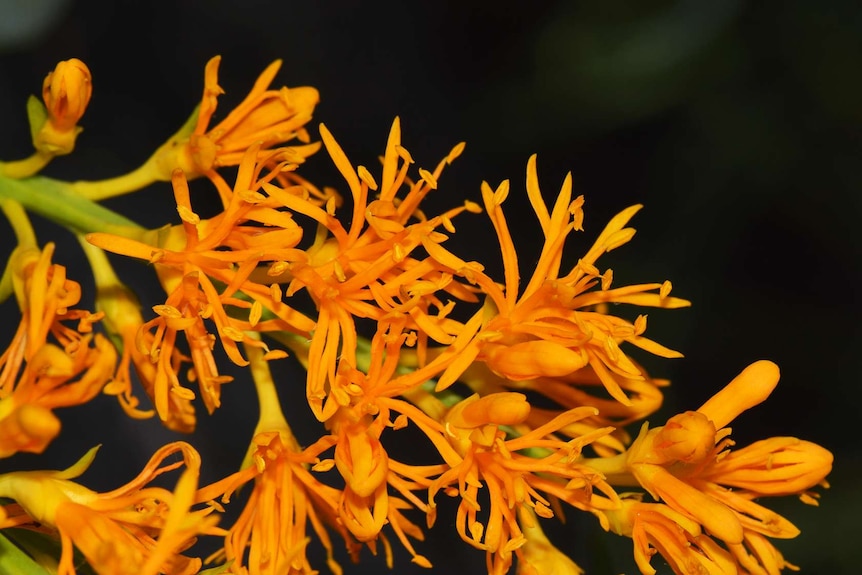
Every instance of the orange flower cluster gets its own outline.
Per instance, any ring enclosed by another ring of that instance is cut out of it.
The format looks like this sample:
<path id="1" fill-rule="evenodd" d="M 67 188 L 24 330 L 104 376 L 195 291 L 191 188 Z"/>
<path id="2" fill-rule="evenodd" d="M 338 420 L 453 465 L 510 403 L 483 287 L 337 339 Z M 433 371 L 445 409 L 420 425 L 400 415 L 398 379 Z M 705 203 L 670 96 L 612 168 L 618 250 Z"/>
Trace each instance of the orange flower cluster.
<path id="1" fill-rule="evenodd" d="M 171 141 L 154 156 L 171 179 L 179 223 L 132 237 L 99 232 L 85 236 L 91 246 L 146 262 L 154 269 L 167 297 L 143 314 L 134 295 L 94 256 L 100 315 L 122 354 L 87 328 L 97 316 L 67 310 L 79 299 L 77 289 L 50 260 L 50 247 L 41 256 L 21 255 L 16 288 L 24 315 L 18 337 L 0 361 L 0 454 L 41 449 L 58 432 L 44 412 L 53 407 L 87 400 L 104 387 L 133 418 L 156 414 L 173 431 L 194 432 L 197 394 L 210 414 L 221 407 L 221 386 L 231 381 L 220 357 L 249 370 L 261 411 L 243 467 L 226 478 L 198 487 L 199 457 L 189 445 L 177 442 L 160 450 L 139 478 L 117 492 L 100 496 L 70 481 L 70 472 L 0 475 L 0 494 L 16 499 L 0 526 L 37 522 L 58 530 L 64 546 L 60 575 L 71 574 L 70 545 L 78 546 L 99 573 L 195 574 L 202 563 L 181 554 L 197 535 L 222 535 L 224 546 L 209 559 L 236 575 L 316 574 L 308 556 L 309 526 L 327 553 L 329 569 L 340 575 L 332 535 L 340 536 L 354 562 L 366 547 L 393 564 L 392 534 L 420 566 L 431 567 L 433 561 L 416 550 L 437 518 L 439 497 L 456 498 L 455 529 L 465 543 L 485 553 L 488 574 L 581 573 L 580 569 L 545 537 L 540 523 L 572 509 L 592 514 L 602 528 L 632 538 L 638 568 L 655 574 L 649 559 L 660 552 L 676 573 L 776 573 L 790 567 L 769 538 L 793 538 L 799 530 L 754 499 L 793 494 L 815 504 L 814 485 L 824 485 L 833 457 L 821 446 L 794 438 L 771 438 L 734 451 L 728 424 L 745 410 L 765 400 L 779 379 L 776 365 L 758 361 L 696 411 L 684 412 L 632 439 L 625 426 L 644 421 L 661 406 L 666 381 L 653 378 L 626 353 L 629 346 L 668 359 L 682 355 L 646 337 L 647 315 L 611 315 L 609 303 L 676 310 L 691 304 L 671 294 L 670 281 L 616 287 L 612 270 L 598 268 L 599 257 L 631 241 L 636 231 L 627 225 L 642 206 L 631 206 L 612 218 L 580 258 L 565 252 L 573 233 L 584 231 L 584 197 L 574 197 L 569 175 L 549 206 L 540 188 L 535 155 L 526 162 L 526 193 L 545 240 L 530 278 L 521 281 L 520 255 L 502 207 L 511 191 L 510 181 L 480 187 L 482 205 L 468 200 L 438 214 L 425 213 L 423 199 L 440 185 L 443 171 L 465 148 L 459 143 L 431 170 L 413 169 L 414 159 L 402 145 L 400 120 L 393 121 L 378 171 L 355 165 L 323 124 L 316 144 L 305 129 L 318 98 L 314 88 L 269 90 L 279 64 L 269 66 L 241 105 L 215 126 L 218 57 L 206 67 L 204 94 L 193 129 Z M 457 256 L 454 220 L 485 212 L 493 227 L 503 266 L 503 278 L 494 278 L 482 263 Z M 350 197 L 315 187 L 298 174 L 302 163 L 322 146 L 345 182 Z M 299 445 L 279 405 L 299 399 L 322 425 L 322 434 L 308 446 Z M 213 184 L 221 204 L 218 214 L 204 219 L 195 209 L 187 180 L 203 175 Z M 307 369 L 304 385 L 276 382 L 268 364 L 290 351 Z M 406 428 L 418 430 L 431 458 L 420 464 L 403 460 L 395 446 Z M 187 468 L 173 493 L 144 486 L 154 477 L 181 464 L 161 462 L 179 451 Z M 215 528 L 216 512 L 247 484 L 251 490 L 237 519 L 223 530 Z M 131 389 L 137 378 L 155 407 L 145 411 Z M 232 184 L 217 169 L 236 165 Z M 82 319 L 76 332 L 59 321 Z M 52 330 L 60 347 L 44 342 Z"/>

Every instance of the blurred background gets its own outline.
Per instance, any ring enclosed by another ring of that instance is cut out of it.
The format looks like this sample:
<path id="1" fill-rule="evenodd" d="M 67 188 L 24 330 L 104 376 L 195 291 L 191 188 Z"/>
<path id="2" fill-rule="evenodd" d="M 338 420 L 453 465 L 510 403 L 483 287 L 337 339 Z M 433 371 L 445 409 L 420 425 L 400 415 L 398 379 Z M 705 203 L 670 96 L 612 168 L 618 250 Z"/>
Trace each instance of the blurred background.
<path id="1" fill-rule="evenodd" d="M 665 406 L 654 422 L 683 409 L 694 409 L 754 360 L 765 358 L 780 364 L 783 380 L 768 401 L 739 418 L 732 427 L 739 445 L 774 435 L 794 435 L 818 442 L 835 452 L 836 467 L 818 510 L 791 499 L 775 505 L 803 530 L 799 539 L 778 546 L 805 573 L 850 573 L 858 563 L 857 518 L 862 515 L 862 455 L 851 433 L 860 416 L 860 376 L 853 366 L 862 343 L 859 286 L 862 251 L 857 224 L 862 211 L 862 6 L 854 0 L 759 2 L 692 0 L 535 1 L 531 3 L 395 2 L 138 1 L 0 0 L 0 159 L 11 160 L 31 153 L 24 103 L 58 61 L 78 56 L 88 64 L 94 76 L 94 93 L 74 155 L 55 160 L 44 173 L 73 180 L 111 177 L 136 167 L 182 123 L 199 100 L 206 60 L 221 53 L 222 112 L 240 100 L 265 66 L 277 57 L 285 61 L 276 84 L 316 86 L 322 96 L 311 131 L 324 121 L 354 163 L 375 166 L 394 116 L 401 116 L 404 144 L 420 166 L 431 167 L 459 141 L 467 141 L 466 153 L 445 172 L 429 209 L 456 206 L 466 197 L 479 200 L 479 183 L 512 179 L 506 210 L 522 253 L 522 275 L 528 275 L 540 249 L 540 232 L 523 191 L 526 158 L 537 152 L 542 191 L 551 199 L 569 170 L 577 192 L 586 195 L 586 232 L 566 252 L 573 264 L 612 215 L 635 202 L 646 206 L 634 219 L 635 240 L 601 261 L 614 269 L 616 285 L 671 279 L 675 295 L 693 300 L 692 309 L 650 313 L 649 335 L 687 356 L 673 361 L 638 356 L 654 375 L 672 379 Z M 106 443 L 86 478 L 90 486 L 110 489 L 130 479 L 167 436 L 154 422 L 127 421 L 111 398 L 100 397 L 88 407 L 60 410 L 66 433 L 46 454 L 58 469 L 69 465 L 97 441 Z M 210 418 L 200 409 L 200 432 L 189 440 L 202 451 L 212 480 L 237 467 L 255 422 L 255 407 L 239 383 L 224 387 L 224 407 Z M 634 573 L 629 542 L 604 533 L 592 519 L 571 515 L 565 528 L 550 528 L 553 540 L 592 575 Z M 483 572 L 485 555 L 459 542 L 443 515 L 427 541 L 417 546 L 443 572 Z M 175 221 L 170 186 L 162 185 L 106 203 L 149 227 Z M 491 228 L 480 216 L 458 227 L 466 259 L 479 259 Z M 73 268 L 82 258 L 70 235 L 47 222 L 36 221 L 40 239 L 60 241 L 57 260 Z M 302 169 L 313 182 L 345 188 L 324 154 Z M 157 302 L 158 287 L 139 264 L 123 265 L 124 278 Z M 287 408 L 302 441 L 315 438 L 313 423 L 298 403 Z M 360 566 L 346 565 L 346 574 L 386 572 L 383 560 L 366 553 Z M 44 459 L 22 456 L 0 462 L 0 471 L 44 465 Z M 11 232 L 1 226 L 0 258 L 14 248 Z M 404 557 L 397 557 L 397 573 L 421 572 Z M 17 321 L 7 319 L 1 327 L 4 347 Z M 0 312 L 15 318 L 14 302 L 5 302 Z M 287 365 L 279 378 L 302 378 Z M 192 200 L 206 203 L 208 190 Z M 79 277 L 87 294 L 91 280 Z"/>

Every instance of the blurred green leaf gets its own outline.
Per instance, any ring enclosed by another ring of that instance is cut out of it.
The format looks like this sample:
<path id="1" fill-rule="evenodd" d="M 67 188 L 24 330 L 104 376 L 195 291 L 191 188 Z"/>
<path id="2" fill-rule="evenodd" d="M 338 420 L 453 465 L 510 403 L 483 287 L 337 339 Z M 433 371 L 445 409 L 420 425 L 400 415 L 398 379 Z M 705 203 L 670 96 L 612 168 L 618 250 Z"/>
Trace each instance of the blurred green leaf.
<path id="1" fill-rule="evenodd" d="M 58 561 L 61 554 L 61 545 L 59 541 L 49 535 L 27 529 L 12 528 L 3 531 L 0 536 L 5 535 L 5 540 L 8 544 L 16 549 L 18 553 L 25 555 L 30 563 L 29 570 L 20 573 L 44 575 L 56 573 Z M 98 575 L 76 549 L 74 559 L 75 568 L 78 575 Z M 0 573 L 7 574 L 2 561 L 4 550 L 0 550 Z M 9 575 L 17 574 L 17 571 L 9 571 Z"/>
<path id="2" fill-rule="evenodd" d="M 0 532 L 0 572 L 9 575 L 50 575 L 50 571 L 41 566 L 15 543 L 5 536 L 4 532 Z"/>

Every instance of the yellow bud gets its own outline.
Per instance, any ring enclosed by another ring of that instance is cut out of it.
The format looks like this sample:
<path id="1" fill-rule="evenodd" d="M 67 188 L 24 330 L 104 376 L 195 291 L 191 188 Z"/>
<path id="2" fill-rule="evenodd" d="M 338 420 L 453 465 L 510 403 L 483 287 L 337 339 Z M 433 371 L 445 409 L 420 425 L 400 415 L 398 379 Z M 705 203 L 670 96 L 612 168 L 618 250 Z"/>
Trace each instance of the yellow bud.
<path id="1" fill-rule="evenodd" d="M 86 110 L 92 94 L 92 78 L 88 67 L 80 60 L 76 58 L 59 62 L 53 71 L 48 74 L 43 83 L 43 99 L 49 115 L 49 120 L 58 131 L 66 131 L 74 129 Z"/>
<path id="2" fill-rule="evenodd" d="M 707 416 L 714 424 L 718 430 L 726 426 L 744 411 L 761 403 L 769 396 L 779 381 L 780 373 L 778 366 L 769 360 L 761 360 L 753 363 L 747 367 L 726 386 L 700 407 L 697 411 Z"/>
<path id="3" fill-rule="evenodd" d="M 92 94 L 92 79 L 88 67 L 80 60 L 74 58 L 58 63 L 52 72 L 48 74 L 43 83 L 42 95 L 48 116 L 47 120 L 34 135 L 34 145 L 40 152 L 53 155 L 64 155 L 73 151 L 76 138 L 81 129 L 76 125 L 86 110 Z"/>
<path id="4" fill-rule="evenodd" d="M 669 460 L 681 461 L 687 463 L 697 463 L 703 460 L 711 451 L 715 444 L 715 436 L 716 430 L 714 424 L 704 414 L 694 411 L 688 411 L 672 417 L 657 433 L 654 440 L 654 448 Z"/>
<path id="5" fill-rule="evenodd" d="M 524 394 L 513 392 L 500 392 L 481 397 L 475 394 L 452 407 L 446 417 L 446 422 L 461 429 L 472 429 L 487 425 L 514 425 L 523 422 L 529 414 L 530 406 Z"/>
<path id="6" fill-rule="evenodd" d="M 92 449 L 73 466 L 63 471 L 18 471 L 0 475 L 0 497 L 7 497 L 15 500 L 34 520 L 45 525 L 54 526 L 57 508 L 63 503 L 71 502 L 86 504 L 98 498 L 98 494 L 70 480 L 86 470 L 95 455 L 95 449 Z"/>
<path id="7" fill-rule="evenodd" d="M 534 340 L 511 345 L 493 344 L 488 344 L 484 347 L 485 361 L 489 368 L 497 374 L 513 381 L 520 381 L 542 377 L 559 377 L 568 375 L 580 369 L 588 364 L 588 357 L 582 350 L 571 349 L 557 343 L 543 340 Z"/>

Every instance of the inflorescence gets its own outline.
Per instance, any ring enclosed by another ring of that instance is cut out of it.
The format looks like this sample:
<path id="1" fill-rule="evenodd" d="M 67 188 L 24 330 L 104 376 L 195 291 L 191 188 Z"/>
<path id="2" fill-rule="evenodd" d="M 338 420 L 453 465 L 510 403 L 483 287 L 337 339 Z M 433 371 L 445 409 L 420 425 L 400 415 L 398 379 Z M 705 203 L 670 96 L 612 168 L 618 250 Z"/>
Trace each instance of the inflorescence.
<path id="1" fill-rule="evenodd" d="M 424 210 L 423 199 L 442 185 L 443 172 L 465 149 L 459 143 L 432 169 L 418 168 L 402 142 L 400 120 L 394 119 L 378 167 L 356 166 L 328 128 L 320 123 L 317 137 L 307 129 L 319 97 L 314 87 L 271 88 L 281 63 L 269 65 L 243 101 L 216 124 L 219 57 L 206 65 L 203 98 L 189 121 L 136 170 L 110 180 L 65 182 L 36 175 L 56 156 L 72 153 L 92 91 L 90 71 L 79 59 L 63 62 L 45 79 L 42 102 L 32 96 L 28 106 L 35 153 L 26 159 L 0 163 L 0 204 L 18 239 L 0 281 L 0 299 L 15 299 L 21 322 L 0 359 L 0 457 L 43 452 L 62 430 L 54 410 L 86 403 L 101 393 L 114 396 L 129 418 L 152 419 L 177 432 L 194 433 L 201 401 L 208 414 L 224 408 L 220 389 L 243 367 L 249 381 L 231 383 L 258 397 L 260 414 L 241 469 L 213 483 L 201 484 L 201 457 L 188 441 L 171 442 L 157 451 L 136 478 L 108 493 L 93 492 L 77 480 L 96 455 L 95 448 L 65 471 L 14 471 L 0 475 L 0 528 L 28 528 L 60 541 L 53 567 L 58 575 L 72 575 L 82 569 L 75 550 L 101 575 L 211 574 L 274 575 L 318 573 L 306 551 L 310 544 L 324 547 L 330 572 L 341 574 L 339 546 L 356 562 L 367 548 L 393 564 L 393 545 L 401 546 L 419 566 L 431 568 L 435 559 L 422 554 L 422 540 L 436 523 L 440 498 L 455 498 L 458 510 L 440 524 L 453 525 L 463 542 L 485 553 L 490 575 L 576 574 L 583 571 L 542 532 L 542 524 L 565 513 L 588 512 L 603 530 L 631 538 L 638 569 L 652 575 L 657 553 L 678 574 L 771 574 L 794 568 L 771 543 L 800 533 L 791 522 L 762 504 L 768 497 L 794 495 L 812 505 L 833 464 L 829 450 L 793 437 L 771 437 L 737 449 L 728 425 L 744 411 L 764 401 L 780 379 L 777 365 L 765 360 L 754 362 L 703 405 L 654 424 L 645 421 L 660 408 L 667 381 L 653 378 L 627 353 L 633 347 L 666 359 L 682 355 L 647 337 L 647 315 L 619 318 L 610 304 L 670 309 L 691 305 L 672 294 L 670 281 L 616 286 L 611 269 L 599 268 L 601 255 L 629 243 L 636 231 L 628 224 L 641 205 L 630 206 L 614 216 L 579 258 L 563 257 L 571 236 L 584 231 L 584 197 L 574 197 L 570 174 L 554 194 L 540 191 L 535 155 L 526 164 L 526 194 L 545 240 L 531 276 L 521 278 L 518 248 L 504 212 L 511 183 L 482 184 L 478 195 L 437 214 Z M 38 213 L 64 226 L 79 239 L 97 288 L 92 311 L 82 308 L 81 273 L 54 262 L 54 244 L 38 242 L 27 212 Z M 164 227 L 149 230 L 98 202 L 169 181 L 175 198 Z M 502 278 L 456 253 L 456 225 L 479 214 L 490 219 L 503 267 Z M 156 272 L 165 300 L 145 303 L 115 272 L 105 252 L 141 261 L 141 273 Z M 303 399 L 324 432 L 310 445 L 299 444 L 279 402 Z M 392 446 L 408 426 L 418 431 L 434 459 L 422 465 L 399 461 Z M 336 189 L 315 186 L 301 175 L 307 158 L 327 154 L 344 181 Z M 200 217 L 188 185 L 195 177 L 209 181 L 221 202 L 216 216 Z M 303 364 L 305 381 L 276 381 L 269 366 L 290 357 Z M 210 557 L 195 557 L 193 543 L 202 537 L 223 541 Z M 155 477 L 180 469 L 173 491 L 155 484 Z M 241 506 L 232 522 L 221 520 L 226 506 Z M 46 565 L 50 558 L 27 556 L 27 562 Z"/>

